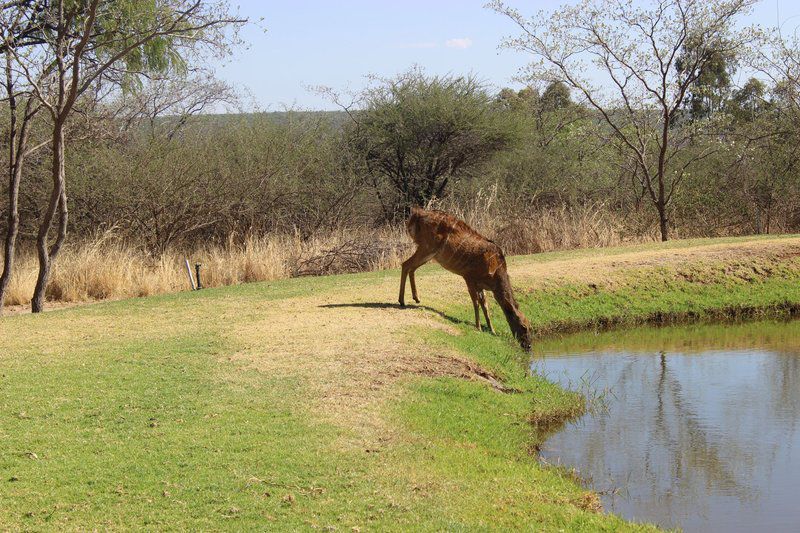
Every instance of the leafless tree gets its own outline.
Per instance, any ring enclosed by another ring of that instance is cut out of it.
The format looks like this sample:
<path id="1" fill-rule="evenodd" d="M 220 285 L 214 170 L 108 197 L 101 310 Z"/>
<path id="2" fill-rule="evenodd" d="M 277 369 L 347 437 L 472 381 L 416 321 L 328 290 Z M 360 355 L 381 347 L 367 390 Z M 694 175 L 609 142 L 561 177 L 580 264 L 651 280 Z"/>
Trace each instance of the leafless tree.
<path id="1" fill-rule="evenodd" d="M 779 112 L 790 121 L 797 122 L 800 117 L 800 36 L 795 32 L 787 35 L 778 27 L 765 34 L 748 55 L 749 65 L 770 81 L 774 92 L 774 111 Z"/>
<path id="2" fill-rule="evenodd" d="M 239 105 L 238 96 L 230 85 L 214 77 L 212 73 L 204 69 L 200 69 L 185 76 L 165 75 L 149 75 L 141 81 L 141 85 L 132 90 L 120 91 L 118 97 L 112 101 L 105 111 L 121 129 L 128 130 L 134 128 L 145 127 L 151 138 L 163 138 L 170 140 L 180 131 L 193 116 L 210 111 L 234 108 Z"/>
<path id="3" fill-rule="evenodd" d="M 501 0 L 496 0 L 487 5 L 492 9 L 507 16 L 523 30 L 522 36 L 505 40 L 504 46 L 531 54 L 537 59 L 526 72 L 529 76 L 549 82 L 563 82 L 594 109 L 611 130 L 616 141 L 634 157 L 638 182 L 657 210 L 662 241 L 668 241 L 670 204 L 683 179 L 693 164 L 716 151 L 712 143 L 698 151 L 687 150 L 706 124 L 696 122 L 681 124 L 682 105 L 692 85 L 716 53 L 736 54 L 754 38 L 750 31 L 735 31 L 734 24 L 738 16 L 748 11 L 755 0 L 655 0 L 645 8 L 629 0 L 588 0 L 528 19 Z"/>

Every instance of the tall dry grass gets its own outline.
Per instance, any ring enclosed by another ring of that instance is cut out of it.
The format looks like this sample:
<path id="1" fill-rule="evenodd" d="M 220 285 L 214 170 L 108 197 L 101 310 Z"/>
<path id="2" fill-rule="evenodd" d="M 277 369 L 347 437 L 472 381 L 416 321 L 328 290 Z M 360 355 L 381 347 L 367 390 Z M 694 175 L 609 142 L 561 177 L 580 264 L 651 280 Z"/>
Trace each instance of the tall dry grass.
<path id="1" fill-rule="evenodd" d="M 397 267 L 411 246 L 399 228 L 385 228 L 373 232 L 365 230 L 332 232 L 309 239 L 303 239 L 297 234 L 231 239 L 226 244 L 206 245 L 190 252 L 171 250 L 154 258 L 141 247 L 122 241 L 109 232 L 87 241 L 66 246 L 54 265 L 46 295 L 48 301 L 75 302 L 145 296 L 190 289 L 184 260 L 201 263 L 202 282 L 205 287 L 223 286 L 249 282 L 274 280 L 298 276 L 377 270 Z M 33 291 L 38 267 L 35 254 L 22 252 L 19 258 L 6 297 L 6 306 L 28 305 Z"/>
<path id="2" fill-rule="evenodd" d="M 298 234 L 273 235 L 230 240 L 226 243 L 205 245 L 189 252 L 171 250 L 157 257 L 150 256 L 143 248 L 120 239 L 111 231 L 88 240 L 66 246 L 54 266 L 47 294 L 48 301 L 75 302 L 145 296 L 190 289 L 184 261 L 202 263 L 202 280 L 205 287 L 212 287 L 309 275 L 319 275 L 396 268 L 414 249 L 402 226 L 377 228 L 343 229 L 304 239 Z M 495 241 L 510 255 L 585 247 L 598 247 L 654 240 L 655 235 L 631 236 L 626 234 L 624 222 L 600 206 L 573 209 L 559 208 L 509 216 L 493 203 L 491 196 L 484 196 L 465 206 L 437 206 L 449 210 Z M 37 266 L 34 254 L 21 253 L 6 298 L 6 306 L 28 305 L 36 279 Z"/>

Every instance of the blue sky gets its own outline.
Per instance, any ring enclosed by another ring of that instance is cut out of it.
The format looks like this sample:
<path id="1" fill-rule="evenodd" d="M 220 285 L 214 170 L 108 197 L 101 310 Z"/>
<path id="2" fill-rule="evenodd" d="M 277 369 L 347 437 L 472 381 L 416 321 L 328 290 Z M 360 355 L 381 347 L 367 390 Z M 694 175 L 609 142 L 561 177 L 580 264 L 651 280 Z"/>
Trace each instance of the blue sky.
<path id="1" fill-rule="evenodd" d="M 240 14 L 261 25 L 248 25 L 241 34 L 247 48 L 237 50 L 232 58 L 217 68 L 218 76 L 251 95 L 261 110 L 281 110 L 286 106 L 305 109 L 335 109 L 334 104 L 307 88 L 324 84 L 338 90 L 349 89 L 356 90 L 364 86 L 366 75 L 392 76 L 417 64 L 432 74 L 459 74 L 474 73 L 493 87 L 518 86 L 512 79 L 526 62 L 526 56 L 510 50 L 497 50 L 502 37 L 518 34 L 512 22 L 483 7 L 485 0 L 294 0 L 243 0 L 233 1 Z M 794 30 L 800 23 L 800 3 L 795 0 L 763 0 L 756 7 L 748 22 L 774 26 L 779 16 L 785 30 Z M 536 0 L 508 0 L 509 4 L 526 14 L 556 7 L 561 3 Z"/>

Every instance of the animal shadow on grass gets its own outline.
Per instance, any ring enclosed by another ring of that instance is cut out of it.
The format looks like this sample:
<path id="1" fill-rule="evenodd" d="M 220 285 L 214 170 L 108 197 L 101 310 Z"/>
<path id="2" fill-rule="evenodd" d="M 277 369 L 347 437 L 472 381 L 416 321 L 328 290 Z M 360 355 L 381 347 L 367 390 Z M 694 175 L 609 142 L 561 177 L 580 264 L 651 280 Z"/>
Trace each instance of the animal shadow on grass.
<path id="1" fill-rule="evenodd" d="M 318 306 L 324 308 L 342 308 L 347 307 L 373 309 L 410 309 L 417 308 L 426 310 L 434 313 L 454 324 L 470 324 L 470 322 L 462 320 L 447 314 L 437 309 L 424 305 L 411 305 L 401 306 L 396 303 L 374 302 L 365 302 L 363 303 L 348 303 L 326 304 Z"/>

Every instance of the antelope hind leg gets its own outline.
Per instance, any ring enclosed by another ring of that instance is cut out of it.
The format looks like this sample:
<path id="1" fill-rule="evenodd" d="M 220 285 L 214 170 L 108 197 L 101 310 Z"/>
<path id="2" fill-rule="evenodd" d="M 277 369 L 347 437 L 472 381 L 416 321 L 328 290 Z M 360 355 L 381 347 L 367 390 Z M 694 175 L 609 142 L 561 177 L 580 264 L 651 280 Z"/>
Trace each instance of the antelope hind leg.
<path id="1" fill-rule="evenodd" d="M 469 294 L 473 304 L 475 320 L 475 326 L 478 331 L 481 331 L 479 304 L 479 293 L 475 289 L 475 288 L 468 283 L 467 286 Z"/>
<path id="2" fill-rule="evenodd" d="M 478 300 L 482 309 L 488 326 L 492 334 L 496 334 L 492 324 L 489 313 L 488 309 L 488 305 L 486 300 L 484 291 L 482 290 L 478 292 Z"/>
<path id="3" fill-rule="evenodd" d="M 405 306 L 404 297 L 407 273 L 407 269 L 405 263 L 403 263 L 401 277 L 401 281 L 399 294 L 398 301 L 400 306 L 403 307 Z"/>
<path id="4" fill-rule="evenodd" d="M 416 303 L 420 303 L 416 287 L 415 278 L 415 270 L 429 261 L 434 257 L 436 252 L 430 252 L 423 255 L 416 260 L 415 264 L 411 267 L 409 271 L 409 275 L 412 293 L 412 298 Z"/>
<path id="5" fill-rule="evenodd" d="M 420 303 L 417 294 L 414 274 L 415 270 L 430 260 L 435 254 L 435 252 L 427 252 L 418 247 L 414 254 L 402 264 L 401 285 L 398 299 L 401 306 L 405 306 L 404 297 L 406 281 L 407 276 L 410 277 L 412 292 L 412 296 L 415 302 Z"/>

